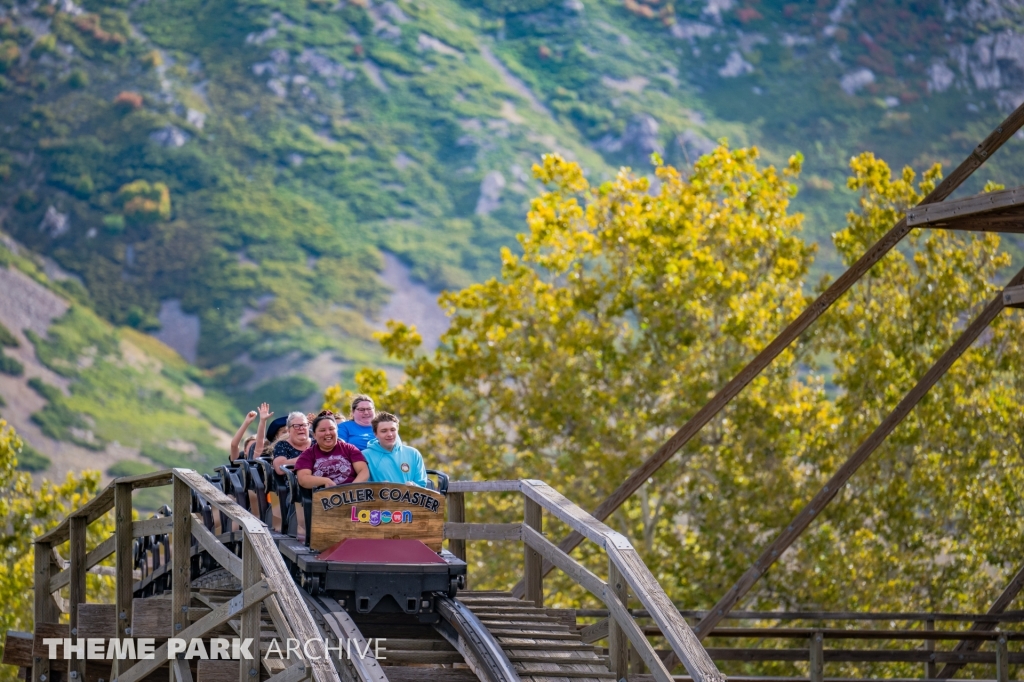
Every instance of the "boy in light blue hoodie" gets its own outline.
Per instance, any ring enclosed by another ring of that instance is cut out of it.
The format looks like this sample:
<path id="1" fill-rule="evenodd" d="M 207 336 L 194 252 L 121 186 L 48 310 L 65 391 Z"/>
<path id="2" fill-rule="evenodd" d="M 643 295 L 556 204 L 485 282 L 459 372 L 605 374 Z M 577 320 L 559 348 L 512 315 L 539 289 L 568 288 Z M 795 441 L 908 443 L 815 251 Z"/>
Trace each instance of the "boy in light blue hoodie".
<path id="1" fill-rule="evenodd" d="M 408 483 L 427 488 L 428 480 L 422 454 L 415 448 L 403 444 L 398 434 L 399 420 L 395 415 L 380 411 L 371 422 L 376 438 L 370 441 L 363 453 L 369 467 L 372 482 Z"/>

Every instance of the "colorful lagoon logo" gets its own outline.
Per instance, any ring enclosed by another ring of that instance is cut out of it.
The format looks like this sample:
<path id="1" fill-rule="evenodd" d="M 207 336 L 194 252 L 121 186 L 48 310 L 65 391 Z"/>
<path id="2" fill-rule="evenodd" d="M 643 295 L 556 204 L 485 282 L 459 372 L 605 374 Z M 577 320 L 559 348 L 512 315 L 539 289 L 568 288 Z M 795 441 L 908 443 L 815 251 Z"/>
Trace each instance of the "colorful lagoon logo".
<path id="1" fill-rule="evenodd" d="M 356 506 L 352 506 L 351 511 L 351 521 L 359 523 L 368 523 L 372 526 L 378 526 L 384 524 L 396 524 L 411 523 L 413 519 L 413 515 L 411 511 L 407 510 L 402 511 L 372 510 L 358 510 Z"/>

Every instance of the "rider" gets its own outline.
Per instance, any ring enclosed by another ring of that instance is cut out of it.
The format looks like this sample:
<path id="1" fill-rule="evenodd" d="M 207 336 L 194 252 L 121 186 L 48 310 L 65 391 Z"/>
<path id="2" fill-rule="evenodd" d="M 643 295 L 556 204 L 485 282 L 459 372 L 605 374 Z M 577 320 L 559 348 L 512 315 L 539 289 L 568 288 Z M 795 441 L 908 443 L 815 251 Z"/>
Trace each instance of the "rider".
<path id="1" fill-rule="evenodd" d="M 299 485 L 308 488 L 313 488 L 365 481 L 369 479 L 369 471 L 363 454 L 355 447 L 338 439 L 334 415 L 329 411 L 323 411 L 312 421 L 312 429 L 315 442 L 300 455 L 295 464 L 295 471 Z"/>
<path id="2" fill-rule="evenodd" d="M 372 427 L 376 438 L 370 441 L 363 453 L 369 467 L 371 481 L 378 482 L 408 483 L 424 487 L 429 486 L 422 454 L 415 448 L 403 444 L 398 434 L 399 420 L 395 415 L 385 412 L 379 412 L 372 421 Z"/>
<path id="3" fill-rule="evenodd" d="M 360 394 L 353 397 L 351 404 L 350 420 L 337 423 L 339 438 L 361 450 L 365 450 L 370 440 L 375 437 L 373 432 L 372 421 L 375 415 L 374 404 L 371 398 L 366 395 Z"/>

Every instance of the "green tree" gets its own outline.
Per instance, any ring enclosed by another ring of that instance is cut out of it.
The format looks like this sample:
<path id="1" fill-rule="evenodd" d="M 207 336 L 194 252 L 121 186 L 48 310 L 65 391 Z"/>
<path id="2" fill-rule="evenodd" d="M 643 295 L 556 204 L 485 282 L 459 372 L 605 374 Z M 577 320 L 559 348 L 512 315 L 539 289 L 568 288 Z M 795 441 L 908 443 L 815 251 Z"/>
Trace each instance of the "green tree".
<path id="1" fill-rule="evenodd" d="M 0 418 L 0 497 L 0 518 L 3 524 L 0 545 L 2 556 L 0 563 L 0 602 L 6 606 L 0 612 L 0 632 L 33 630 L 33 583 L 34 561 L 33 540 L 60 522 L 71 510 L 81 506 L 97 493 L 100 473 L 86 470 L 79 479 L 70 473 L 64 483 L 56 484 L 44 480 L 38 487 L 34 486 L 31 475 L 17 470 L 17 458 L 24 445 L 13 429 Z M 113 601 L 112 580 L 95 574 L 87 577 L 90 597 L 100 601 Z M 108 520 L 102 519 L 89 526 L 88 549 L 92 548 L 112 533 L 114 525 Z M 0 666 L 0 681 L 13 682 L 18 678 L 18 669 L 11 666 Z M 63 598 L 69 597 L 65 588 Z M 68 557 L 65 550 L 61 556 Z"/>

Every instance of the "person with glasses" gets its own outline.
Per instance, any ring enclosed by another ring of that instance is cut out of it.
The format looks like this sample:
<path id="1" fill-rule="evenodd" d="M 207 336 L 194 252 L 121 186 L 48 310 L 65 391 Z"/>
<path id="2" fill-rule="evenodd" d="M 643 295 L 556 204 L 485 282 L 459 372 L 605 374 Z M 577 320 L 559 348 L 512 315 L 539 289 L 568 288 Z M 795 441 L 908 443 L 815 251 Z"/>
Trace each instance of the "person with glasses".
<path id="1" fill-rule="evenodd" d="M 338 423 L 337 426 L 339 438 L 363 451 L 367 448 L 369 442 L 375 438 L 372 423 L 375 416 L 374 402 L 368 395 L 358 394 L 351 400 L 351 420 Z"/>
<path id="2" fill-rule="evenodd" d="M 287 436 L 276 443 L 273 450 L 273 464 L 275 471 L 279 474 L 284 474 L 281 466 L 295 463 L 299 456 L 310 446 L 309 429 L 308 419 L 304 413 L 295 410 L 287 416 Z"/>

